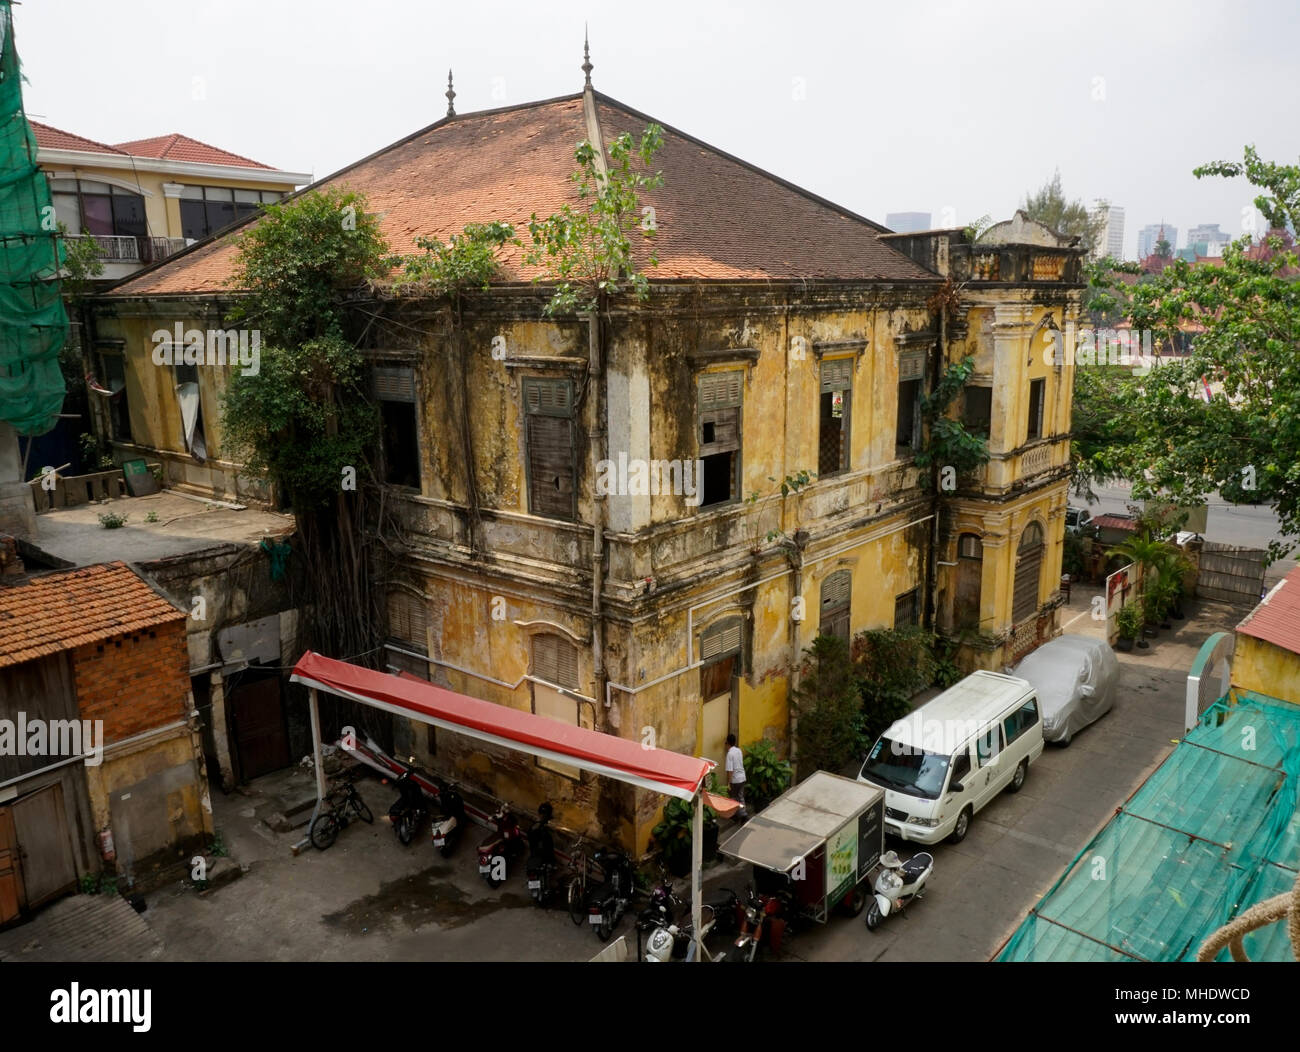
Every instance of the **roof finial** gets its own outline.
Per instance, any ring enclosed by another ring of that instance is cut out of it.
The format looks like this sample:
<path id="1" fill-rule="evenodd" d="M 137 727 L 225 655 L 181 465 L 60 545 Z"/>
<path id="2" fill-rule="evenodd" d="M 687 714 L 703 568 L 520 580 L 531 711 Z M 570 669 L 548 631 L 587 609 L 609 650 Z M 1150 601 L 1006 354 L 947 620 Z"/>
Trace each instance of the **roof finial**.
<path id="1" fill-rule="evenodd" d="M 592 88 L 591 71 L 594 68 L 590 61 L 588 36 L 586 24 L 584 22 L 584 62 L 581 68 L 584 72 L 585 78 L 585 88 Z"/>
<path id="2" fill-rule="evenodd" d="M 445 93 L 448 103 L 446 116 L 451 117 L 455 116 L 454 104 L 455 92 L 452 85 L 452 72 L 449 68 L 448 79 L 448 89 Z"/>

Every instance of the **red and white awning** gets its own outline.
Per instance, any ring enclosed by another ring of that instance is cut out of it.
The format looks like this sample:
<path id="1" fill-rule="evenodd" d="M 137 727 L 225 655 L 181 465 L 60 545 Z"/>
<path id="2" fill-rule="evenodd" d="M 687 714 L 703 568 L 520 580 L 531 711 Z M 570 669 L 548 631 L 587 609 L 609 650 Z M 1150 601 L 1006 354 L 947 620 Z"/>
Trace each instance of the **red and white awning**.
<path id="1" fill-rule="evenodd" d="M 695 797 L 714 761 L 644 746 L 639 742 L 567 724 L 445 689 L 425 681 L 369 669 L 307 651 L 294 667 L 292 681 L 486 742 L 566 764 L 688 801 Z"/>

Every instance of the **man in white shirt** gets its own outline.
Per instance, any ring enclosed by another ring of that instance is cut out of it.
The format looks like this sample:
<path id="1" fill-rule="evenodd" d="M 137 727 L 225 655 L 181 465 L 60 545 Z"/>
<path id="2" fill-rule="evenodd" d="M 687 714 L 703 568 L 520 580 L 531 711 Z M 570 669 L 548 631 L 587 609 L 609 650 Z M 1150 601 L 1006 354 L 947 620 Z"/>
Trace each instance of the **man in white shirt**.
<path id="1" fill-rule="evenodd" d="M 746 817 L 744 790 L 746 778 L 743 762 L 743 756 L 734 734 L 729 734 L 726 739 L 725 772 L 727 777 L 729 789 L 729 795 L 740 803 L 740 807 L 737 817 Z"/>

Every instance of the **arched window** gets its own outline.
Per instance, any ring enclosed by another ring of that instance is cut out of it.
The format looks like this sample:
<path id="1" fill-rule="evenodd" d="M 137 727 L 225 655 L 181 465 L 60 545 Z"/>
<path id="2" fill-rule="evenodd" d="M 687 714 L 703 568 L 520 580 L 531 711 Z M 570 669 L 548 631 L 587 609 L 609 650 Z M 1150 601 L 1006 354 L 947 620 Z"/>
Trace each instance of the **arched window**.
<path id="1" fill-rule="evenodd" d="M 1044 544 L 1042 527 L 1037 523 L 1032 521 L 1022 533 L 1018 547 L 1013 592 L 1013 603 L 1012 620 L 1018 622 L 1034 616 L 1039 609 L 1039 580 Z"/>
<path id="2" fill-rule="evenodd" d="M 954 623 L 957 628 L 979 629 L 983 564 L 983 549 L 981 537 L 973 533 L 962 533 L 958 541 L 958 560 L 954 607 Z"/>
<path id="3" fill-rule="evenodd" d="M 848 642 L 850 637 L 851 575 L 850 570 L 842 570 L 831 574 L 822 582 L 820 596 L 820 609 L 819 634 L 838 637 Z"/>

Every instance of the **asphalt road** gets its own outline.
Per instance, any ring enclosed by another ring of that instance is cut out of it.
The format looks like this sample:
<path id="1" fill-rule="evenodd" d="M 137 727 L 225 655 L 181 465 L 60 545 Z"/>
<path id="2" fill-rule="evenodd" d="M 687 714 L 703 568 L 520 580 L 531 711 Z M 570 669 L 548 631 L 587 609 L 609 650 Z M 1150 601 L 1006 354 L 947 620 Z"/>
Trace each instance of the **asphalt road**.
<path id="1" fill-rule="evenodd" d="M 1267 548 L 1269 543 L 1283 539 L 1278 518 L 1271 507 L 1260 505 L 1232 505 L 1214 493 L 1208 500 L 1206 538 L 1213 541 L 1247 547 Z M 1109 513 L 1126 513 L 1131 491 L 1127 486 L 1095 488 L 1099 500 L 1086 504 L 1093 516 Z M 1283 577 L 1296 564 L 1290 557 L 1275 563 L 1266 570 L 1266 582 L 1270 585 Z M 1070 505 L 1078 506 L 1083 503 L 1080 497 L 1071 496 Z"/>
<path id="2" fill-rule="evenodd" d="M 1122 688 L 1115 706 L 1106 716 L 1081 732 L 1067 748 L 1047 745 L 1019 794 L 1002 794 L 977 815 L 965 840 L 957 845 L 942 843 L 931 848 L 887 838 L 887 845 L 906 857 L 920 849 L 934 854 L 935 868 L 926 897 L 873 933 L 866 930 L 863 918 L 832 917 L 828 923 L 793 935 L 784 948 L 786 958 L 817 961 L 987 961 L 1095 833 L 1169 752 L 1182 732 L 1187 669 L 1204 638 L 1239 621 L 1242 613 L 1219 604 L 1203 604 L 1173 630 L 1161 633 L 1148 650 L 1120 655 Z M 1081 634 L 1098 634 L 1094 621 L 1083 615 L 1066 630 Z M 1087 611 L 1087 596 L 1077 594 L 1062 624 Z"/>

